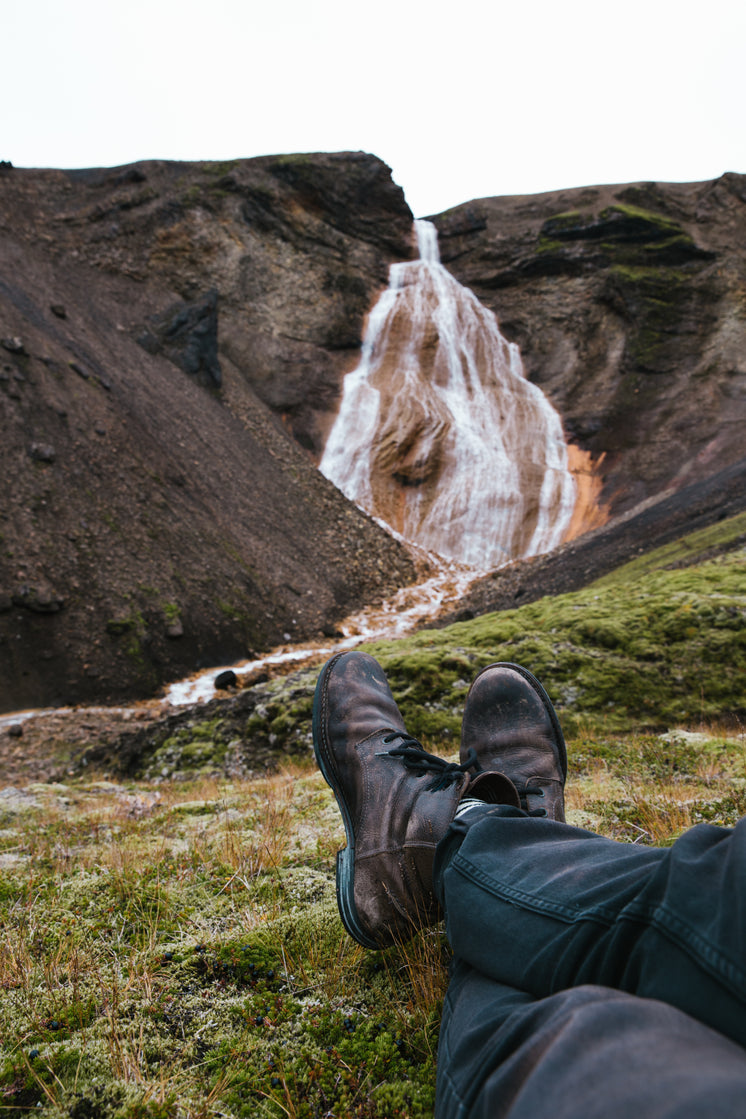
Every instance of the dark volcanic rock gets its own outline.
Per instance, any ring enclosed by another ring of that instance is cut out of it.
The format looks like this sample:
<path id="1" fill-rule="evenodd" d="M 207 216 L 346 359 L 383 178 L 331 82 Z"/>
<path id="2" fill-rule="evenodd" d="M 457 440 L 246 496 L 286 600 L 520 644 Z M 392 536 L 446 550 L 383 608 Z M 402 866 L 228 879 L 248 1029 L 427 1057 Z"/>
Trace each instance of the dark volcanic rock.
<path id="1" fill-rule="evenodd" d="M 334 632 L 343 615 L 413 579 L 413 566 L 401 548 L 314 470 L 338 404 L 344 374 L 357 363 L 365 316 L 387 280 L 389 264 L 413 255 L 411 213 L 384 163 L 360 152 L 191 164 L 153 161 L 123 168 L 76 171 L 8 171 L 0 176 L 0 466 L 5 488 L 0 510 L 0 709 L 151 694 L 165 681 L 284 642 Z M 611 186 L 470 202 L 436 218 L 444 264 L 498 314 L 503 333 L 520 344 L 527 372 L 554 400 L 572 440 L 591 458 L 610 513 L 622 515 L 665 491 L 684 491 L 742 459 L 746 391 L 746 177 L 728 173 L 712 183 Z M 582 566 L 589 578 L 634 540 L 655 544 L 660 502 L 650 521 L 634 520 L 574 543 L 506 591 L 509 599 L 566 587 Z M 494 606 L 494 587 L 484 584 L 463 608 L 474 612 Z"/>
<path id="2" fill-rule="evenodd" d="M 317 451 L 346 370 L 356 360 L 365 312 L 387 276 L 388 264 L 410 253 L 411 215 L 386 166 L 371 156 L 345 154 L 196 164 L 153 162 L 126 168 L 71 172 L 14 170 L 0 181 L 0 384 L 2 500 L 0 504 L 0 709 L 152 694 L 162 683 L 211 664 L 225 664 L 293 638 L 312 638 L 350 612 L 413 579 L 413 566 L 404 551 L 324 479 L 299 443 Z M 135 342 L 148 326 L 155 340 L 149 351 Z M 219 394 L 196 383 L 200 376 L 214 387 L 218 368 L 223 376 Z"/>
<path id="3" fill-rule="evenodd" d="M 235 686 L 237 683 L 237 675 L 233 670 L 229 669 L 220 672 L 215 678 L 214 683 L 215 689 L 222 690 Z"/>
<path id="4" fill-rule="evenodd" d="M 496 313 L 505 336 L 519 344 L 528 376 L 542 387 L 562 415 L 567 435 L 592 457 L 603 484 L 602 498 L 612 513 L 623 512 L 666 488 L 687 485 L 731 464 L 742 456 L 746 395 L 746 177 L 730 173 L 712 182 L 689 184 L 647 183 L 560 191 L 536 196 L 481 199 L 435 217 L 443 263 Z"/>
<path id="5" fill-rule="evenodd" d="M 218 291 L 214 288 L 199 299 L 192 301 L 185 301 L 152 318 L 149 324 L 136 339 L 150 354 L 162 354 L 208 388 L 219 388 L 222 383 L 222 373 L 218 356 Z"/>

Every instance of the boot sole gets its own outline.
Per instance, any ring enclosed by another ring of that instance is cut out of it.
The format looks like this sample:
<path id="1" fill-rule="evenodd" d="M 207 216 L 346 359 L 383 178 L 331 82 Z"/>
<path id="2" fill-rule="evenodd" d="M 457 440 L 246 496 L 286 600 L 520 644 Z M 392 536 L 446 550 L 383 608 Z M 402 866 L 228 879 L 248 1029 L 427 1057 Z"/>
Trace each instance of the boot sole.
<path id="1" fill-rule="evenodd" d="M 343 925 L 351 937 L 365 948 L 379 948 L 378 943 L 362 930 L 354 900 L 355 836 L 348 808 L 339 788 L 339 783 L 327 755 L 331 755 L 324 729 L 323 710 L 325 685 L 331 670 L 341 654 L 337 654 L 328 661 L 321 671 L 316 687 L 313 704 L 312 729 L 315 758 L 324 779 L 334 793 L 342 818 L 346 835 L 347 846 L 336 854 L 336 891 L 338 908 Z"/>

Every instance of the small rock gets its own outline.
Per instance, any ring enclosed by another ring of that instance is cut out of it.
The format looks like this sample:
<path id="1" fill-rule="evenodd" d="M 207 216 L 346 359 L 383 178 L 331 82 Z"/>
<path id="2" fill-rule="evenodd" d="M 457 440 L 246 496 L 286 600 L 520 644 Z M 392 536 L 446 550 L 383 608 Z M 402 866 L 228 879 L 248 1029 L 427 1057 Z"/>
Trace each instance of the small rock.
<path id="1" fill-rule="evenodd" d="M 12 724 L 8 729 L 8 735 L 14 738 L 18 738 L 22 737 L 24 732 L 22 724 Z"/>
<path id="2" fill-rule="evenodd" d="M 114 180 L 114 185 L 121 186 L 141 183 L 147 181 L 147 177 L 145 173 L 138 168 L 133 167 L 127 169 L 119 174 Z"/>
<path id="3" fill-rule="evenodd" d="M 26 355 L 26 351 L 22 340 L 18 337 L 8 337 L 0 339 L 0 345 L 7 351 L 14 354 L 22 355 Z"/>
<path id="4" fill-rule="evenodd" d="M 66 319 L 66 309 L 64 305 L 58 303 L 50 304 L 50 309 L 53 314 L 57 317 L 61 319 Z"/>
<path id="5" fill-rule="evenodd" d="M 42 614 L 55 613 L 62 609 L 65 599 L 54 591 L 51 586 L 44 584 L 37 586 L 31 586 L 27 584 L 21 584 L 12 595 L 13 605 L 27 609 L 33 612 Z"/>
<path id="6" fill-rule="evenodd" d="M 232 669 L 228 669 L 221 672 L 217 675 L 214 681 L 214 685 L 216 689 L 225 689 L 237 685 L 237 678 L 236 674 Z"/>
<path id="7" fill-rule="evenodd" d="M 36 461 L 48 463 L 54 463 L 56 456 L 55 450 L 50 444 L 36 443 L 32 443 L 28 452 L 30 457 Z"/>

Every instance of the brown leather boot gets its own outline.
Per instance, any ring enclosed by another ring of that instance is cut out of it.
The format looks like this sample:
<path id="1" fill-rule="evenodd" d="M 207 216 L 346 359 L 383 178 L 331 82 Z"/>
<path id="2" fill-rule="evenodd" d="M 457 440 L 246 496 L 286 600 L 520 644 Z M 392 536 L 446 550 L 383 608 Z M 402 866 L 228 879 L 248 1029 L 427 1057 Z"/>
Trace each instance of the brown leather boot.
<path id="1" fill-rule="evenodd" d="M 474 764 L 457 765 L 425 752 L 420 743 L 408 734 L 381 667 L 372 657 L 357 650 L 335 655 L 322 669 L 316 689 L 313 713 L 314 748 L 321 772 L 335 793 L 346 831 L 347 847 L 337 854 L 337 897 L 341 918 L 348 933 L 364 947 L 379 947 L 409 938 L 417 929 L 434 923 L 442 916 L 433 891 L 432 871 L 435 848 L 447 831 L 463 793 L 494 803 L 521 804 L 510 782 L 500 774 L 482 773 L 473 781 L 466 772 Z"/>
<path id="2" fill-rule="evenodd" d="M 475 760 L 482 769 L 499 771 L 509 777 L 519 793 L 522 807 L 532 815 L 564 821 L 564 786 L 567 768 L 566 747 L 557 715 L 544 688 L 529 671 L 515 664 L 500 662 L 488 666 L 477 675 L 467 696 L 462 724 L 461 763 Z"/>

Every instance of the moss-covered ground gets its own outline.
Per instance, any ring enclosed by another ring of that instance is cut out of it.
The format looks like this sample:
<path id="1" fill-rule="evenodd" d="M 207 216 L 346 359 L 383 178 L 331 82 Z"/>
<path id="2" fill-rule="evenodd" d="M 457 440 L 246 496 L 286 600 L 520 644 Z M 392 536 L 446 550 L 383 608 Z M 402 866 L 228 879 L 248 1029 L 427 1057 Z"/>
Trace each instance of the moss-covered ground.
<path id="1" fill-rule="evenodd" d="M 317 668 L 266 684 L 243 729 L 277 750 L 278 768 L 253 781 L 226 777 L 225 744 L 195 717 L 194 750 L 171 744 L 166 778 L 156 757 L 143 756 L 138 776 L 111 780 L 87 772 L 62 783 L 0 789 L 0 1106 L 4 1115 L 193 1119 L 204 1116 L 426 1116 L 432 1114 L 439 1012 L 447 980 L 448 949 L 439 928 L 387 952 L 365 952 L 347 937 L 337 917 L 333 860 L 344 834 L 332 795 L 311 762 L 309 714 Z M 621 570 L 583 591 L 371 647 L 384 665 L 411 730 L 443 756 L 456 756 L 462 702 L 474 673 L 494 659 L 518 661 L 539 675 L 557 705 L 569 739 L 568 819 L 621 841 L 665 845 L 698 821 L 732 825 L 746 810 L 746 741 L 739 721 L 746 707 L 746 555 L 738 549 L 708 562 L 679 568 L 680 548 Z"/>

